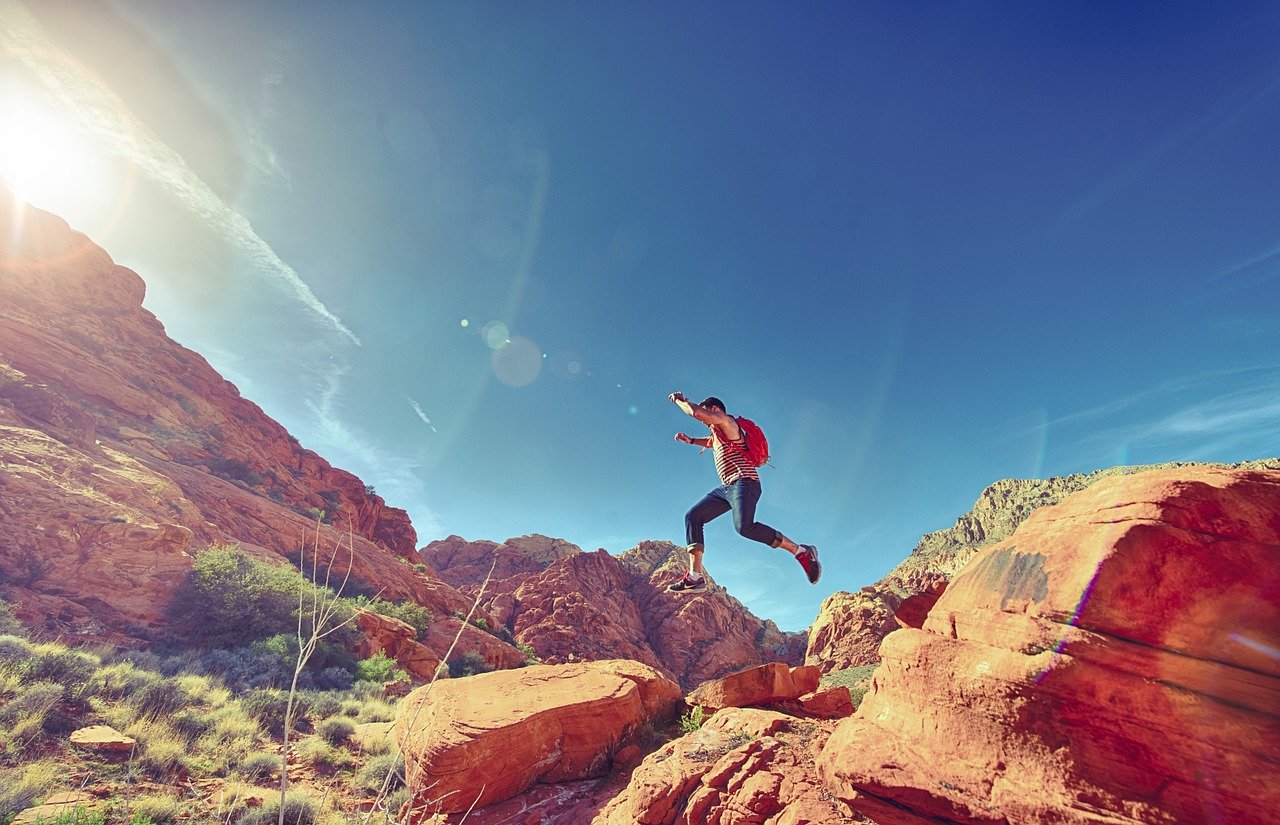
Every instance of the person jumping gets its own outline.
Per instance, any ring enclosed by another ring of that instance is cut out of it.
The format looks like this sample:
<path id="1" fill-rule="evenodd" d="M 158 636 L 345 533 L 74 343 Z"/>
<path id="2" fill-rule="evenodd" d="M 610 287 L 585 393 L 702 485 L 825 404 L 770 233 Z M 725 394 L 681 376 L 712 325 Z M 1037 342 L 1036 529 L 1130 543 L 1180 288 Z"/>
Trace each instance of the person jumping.
<path id="1" fill-rule="evenodd" d="M 672 592 L 705 591 L 706 581 L 702 560 L 704 549 L 704 525 L 732 509 L 736 531 L 745 537 L 790 552 L 803 568 L 810 582 L 816 584 L 821 574 L 816 546 L 797 544 L 773 528 L 755 520 L 755 512 L 762 490 L 757 466 L 747 459 L 747 436 L 735 417 L 728 414 L 724 403 L 716 397 L 708 397 L 699 404 L 690 403 L 680 391 L 668 396 L 681 410 L 709 427 L 710 436 L 695 438 L 682 432 L 675 435 L 676 441 L 712 449 L 721 485 L 710 492 L 689 510 L 685 517 L 687 550 L 689 557 L 689 570 L 680 580 L 667 587 Z"/>

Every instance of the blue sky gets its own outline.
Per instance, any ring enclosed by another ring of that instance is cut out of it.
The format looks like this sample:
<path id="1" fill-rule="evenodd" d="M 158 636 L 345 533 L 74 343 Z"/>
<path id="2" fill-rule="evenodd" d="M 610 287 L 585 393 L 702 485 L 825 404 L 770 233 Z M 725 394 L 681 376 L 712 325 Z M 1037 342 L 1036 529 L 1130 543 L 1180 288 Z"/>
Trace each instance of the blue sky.
<path id="1" fill-rule="evenodd" d="M 1280 10 L 1271 4 L 1077 3 L 642 4 L 638 3 L 18 3 L 0 1 L 0 98 L 8 140 L 47 128 L 38 146 L 67 146 L 55 171 L 24 178 L 29 200 L 66 218 L 148 281 L 148 305 L 177 340 L 195 349 L 308 445 L 410 511 L 422 543 L 453 533 L 479 540 L 539 532 L 619 553 L 643 538 L 683 541 L 682 513 L 716 482 L 710 457 L 671 439 L 698 426 L 666 401 L 667 393 L 714 394 L 764 427 L 774 449 L 758 517 L 821 551 L 827 572 L 814 588 L 789 557 L 734 535 L 726 519 L 708 529 L 707 568 L 755 611 L 793 630 L 808 625 L 825 595 L 874 581 L 903 558 L 923 533 L 949 526 L 991 481 L 1169 460 L 1239 460 L 1280 454 Z M 0 142 L 0 171 L 13 178 L 32 158 Z"/>

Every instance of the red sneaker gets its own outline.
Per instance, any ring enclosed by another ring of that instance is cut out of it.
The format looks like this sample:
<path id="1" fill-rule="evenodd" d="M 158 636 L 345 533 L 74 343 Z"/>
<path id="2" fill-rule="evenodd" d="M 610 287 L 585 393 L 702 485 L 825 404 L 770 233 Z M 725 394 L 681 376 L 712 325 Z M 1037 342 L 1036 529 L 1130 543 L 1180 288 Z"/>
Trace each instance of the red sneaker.
<path id="1" fill-rule="evenodd" d="M 804 570 L 811 584 L 816 584 L 821 576 L 821 565 L 818 559 L 817 550 L 815 546 L 809 545 L 799 545 L 800 549 L 795 555 L 796 560 L 798 561 Z"/>

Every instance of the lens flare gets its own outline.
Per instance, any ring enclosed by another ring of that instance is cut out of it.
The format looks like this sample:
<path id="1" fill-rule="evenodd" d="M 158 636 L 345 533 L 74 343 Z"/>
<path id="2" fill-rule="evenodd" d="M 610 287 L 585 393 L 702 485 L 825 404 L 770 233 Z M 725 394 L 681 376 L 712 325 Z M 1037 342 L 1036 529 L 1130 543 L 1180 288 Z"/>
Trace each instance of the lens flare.
<path id="1" fill-rule="evenodd" d="M 540 348 L 531 341 L 517 337 L 508 340 L 503 347 L 495 349 L 491 361 L 494 374 L 502 383 L 512 387 L 524 387 L 534 382 L 540 374 L 543 363 Z"/>

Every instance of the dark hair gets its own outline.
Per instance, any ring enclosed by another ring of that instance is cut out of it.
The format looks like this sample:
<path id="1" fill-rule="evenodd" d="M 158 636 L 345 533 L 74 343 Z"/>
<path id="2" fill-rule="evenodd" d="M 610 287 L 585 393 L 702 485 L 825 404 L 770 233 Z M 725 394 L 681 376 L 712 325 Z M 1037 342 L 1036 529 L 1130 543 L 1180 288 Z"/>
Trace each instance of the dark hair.
<path id="1" fill-rule="evenodd" d="M 700 406 L 705 407 L 717 407 L 723 412 L 728 411 L 723 401 L 716 397 L 712 396 L 713 397 L 708 397 L 701 402 Z"/>

